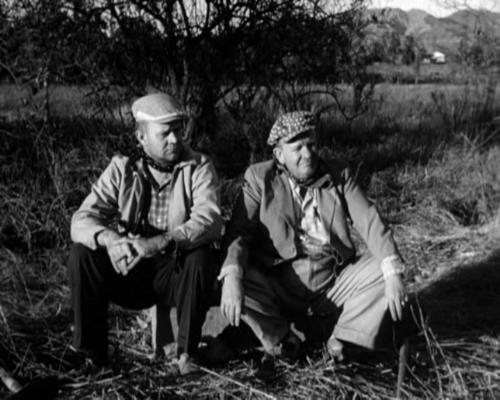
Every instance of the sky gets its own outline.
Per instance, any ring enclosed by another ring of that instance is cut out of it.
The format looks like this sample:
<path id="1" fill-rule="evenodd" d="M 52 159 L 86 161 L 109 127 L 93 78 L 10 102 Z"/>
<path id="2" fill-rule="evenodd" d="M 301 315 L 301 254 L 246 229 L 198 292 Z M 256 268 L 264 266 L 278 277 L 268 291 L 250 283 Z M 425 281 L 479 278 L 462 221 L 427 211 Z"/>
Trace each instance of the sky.
<path id="1" fill-rule="evenodd" d="M 491 11 L 500 12 L 500 0 L 415 0 L 371 0 L 372 6 L 373 8 L 385 7 L 400 8 L 404 10 L 417 9 L 421 9 L 437 17 L 442 17 L 450 14 L 454 12 L 459 8 L 464 8 L 464 6 L 468 6 L 470 8 L 484 8 Z"/>

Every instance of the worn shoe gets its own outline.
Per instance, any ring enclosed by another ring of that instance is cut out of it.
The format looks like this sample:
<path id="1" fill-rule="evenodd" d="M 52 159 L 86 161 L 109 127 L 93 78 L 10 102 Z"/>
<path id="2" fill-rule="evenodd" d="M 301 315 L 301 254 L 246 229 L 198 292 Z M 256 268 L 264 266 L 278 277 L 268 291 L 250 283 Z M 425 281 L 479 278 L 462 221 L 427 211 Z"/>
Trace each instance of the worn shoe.
<path id="1" fill-rule="evenodd" d="M 186 353 L 182 353 L 179 357 L 177 363 L 178 361 L 178 364 L 180 375 L 187 375 L 199 371 L 199 368 L 191 357 Z"/>
<path id="2" fill-rule="evenodd" d="M 173 360 L 166 364 L 166 371 L 168 375 L 175 376 L 183 376 L 194 373 L 199 371 L 199 368 L 194 361 L 192 357 L 191 357 L 186 353 L 182 353 L 179 357 Z"/>
<path id="3" fill-rule="evenodd" d="M 327 342 L 326 347 L 329 354 L 334 360 L 339 361 L 343 361 L 344 357 L 343 352 L 343 344 L 333 335 L 332 335 Z"/>
<path id="4" fill-rule="evenodd" d="M 205 337 L 204 339 L 206 346 L 200 350 L 200 354 L 199 354 L 204 362 L 210 365 L 220 365 L 225 364 L 229 361 L 237 357 L 237 353 L 232 348 L 227 345 L 221 340 L 217 338 L 211 337 Z"/>
<path id="5" fill-rule="evenodd" d="M 65 356 L 70 363 L 74 367 L 72 368 L 80 369 L 87 372 L 92 373 L 108 366 L 109 362 L 108 354 L 104 352 L 91 349 L 77 349 L 73 346 L 69 346 L 70 351 Z"/>
<path id="6" fill-rule="evenodd" d="M 300 353 L 301 347 L 301 341 L 299 337 L 290 329 L 288 333 L 285 337 L 281 342 L 281 352 L 279 356 L 285 359 L 294 360 L 298 358 Z"/>
<path id="7" fill-rule="evenodd" d="M 275 357 L 265 352 L 257 366 L 256 372 L 255 373 L 255 377 L 265 382 L 270 382 L 275 379 L 276 373 L 276 362 Z"/>
<path id="8" fill-rule="evenodd" d="M 177 342 L 172 342 L 163 346 L 163 358 L 164 356 L 166 360 L 172 360 L 176 357 L 177 351 Z"/>

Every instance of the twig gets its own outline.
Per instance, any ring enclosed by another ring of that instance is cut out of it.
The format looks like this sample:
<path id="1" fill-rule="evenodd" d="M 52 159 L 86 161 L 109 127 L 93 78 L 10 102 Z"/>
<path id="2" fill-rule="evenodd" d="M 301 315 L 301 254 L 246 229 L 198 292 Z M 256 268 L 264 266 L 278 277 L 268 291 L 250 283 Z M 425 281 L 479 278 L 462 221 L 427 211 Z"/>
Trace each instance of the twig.
<path id="1" fill-rule="evenodd" d="M 65 384 L 61 387 L 63 388 L 78 389 L 85 387 L 89 385 L 99 385 L 109 383 L 115 380 L 122 378 L 122 374 L 120 374 L 113 377 L 111 377 L 95 381 L 91 381 L 72 383 Z"/>
<path id="2" fill-rule="evenodd" d="M 198 366 L 200 370 L 211 375 L 216 377 L 227 381 L 237 385 L 247 390 L 251 393 L 255 393 L 267 398 L 275 400 L 278 398 L 258 389 L 256 389 L 251 386 L 234 379 L 218 373 L 202 366 Z"/>

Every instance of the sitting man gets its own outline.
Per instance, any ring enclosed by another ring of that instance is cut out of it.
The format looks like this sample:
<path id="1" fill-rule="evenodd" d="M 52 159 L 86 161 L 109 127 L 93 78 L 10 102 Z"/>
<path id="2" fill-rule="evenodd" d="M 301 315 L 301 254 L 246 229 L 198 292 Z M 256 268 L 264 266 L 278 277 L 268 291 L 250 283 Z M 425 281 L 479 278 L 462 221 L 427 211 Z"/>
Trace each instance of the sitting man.
<path id="1" fill-rule="evenodd" d="M 388 320 L 401 321 L 407 298 L 401 276 L 404 266 L 390 232 L 381 219 L 374 205 L 370 203 L 346 166 L 339 162 L 323 160 L 317 153 L 314 117 L 310 112 L 298 111 L 281 115 L 272 127 L 267 143 L 273 147 L 274 159 L 250 166 L 245 173 L 242 191 L 236 203 L 222 243 L 226 252 L 219 278 L 222 282 L 221 311 L 231 325 L 238 326 L 241 318 L 250 326 L 268 355 L 297 355 L 300 340 L 290 328 L 290 323 L 307 316 L 321 316 L 332 322 L 331 329 L 325 337 L 328 351 L 333 357 L 342 359 L 343 341 L 369 348 L 377 347 Z M 357 255 L 348 227 L 351 222 L 366 243 L 369 251 L 361 257 Z"/>
<path id="2" fill-rule="evenodd" d="M 157 304 L 177 307 L 178 329 L 176 366 L 182 375 L 195 369 L 192 357 L 196 355 L 202 329 L 216 280 L 217 267 L 210 259 L 210 244 L 220 238 L 222 226 L 219 203 L 218 181 L 214 167 L 207 157 L 192 150 L 183 141 L 185 114 L 179 102 L 168 95 L 159 93 L 145 96 L 133 102 L 132 112 L 136 121 L 137 154 L 133 157 L 115 156 L 93 186 L 90 193 L 73 216 L 71 226 L 71 236 L 74 243 L 68 264 L 74 316 L 74 345 L 85 352 L 95 364 L 104 365 L 107 361 L 108 338 L 107 311 L 109 300 L 127 308 L 142 309 Z"/>

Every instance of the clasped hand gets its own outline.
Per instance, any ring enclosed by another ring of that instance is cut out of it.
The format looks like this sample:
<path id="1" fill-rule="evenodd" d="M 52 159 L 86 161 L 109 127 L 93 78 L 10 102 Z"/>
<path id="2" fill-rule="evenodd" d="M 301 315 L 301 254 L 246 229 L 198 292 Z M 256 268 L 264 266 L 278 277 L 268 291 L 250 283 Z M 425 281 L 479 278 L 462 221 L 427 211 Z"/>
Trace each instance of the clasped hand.
<path id="1" fill-rule="evenodd" d="M 137 236 L 131 236 L 127 237 L 122 237 L 111 242 L 107 247 L 107 251 L 114 269 L 118 274 L 127 275 L 129 271 L 133 269 L 142 259 L 151 257 L 158 253 L 159 249 L 154 240 Z"/>

